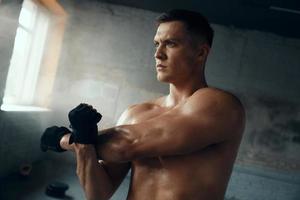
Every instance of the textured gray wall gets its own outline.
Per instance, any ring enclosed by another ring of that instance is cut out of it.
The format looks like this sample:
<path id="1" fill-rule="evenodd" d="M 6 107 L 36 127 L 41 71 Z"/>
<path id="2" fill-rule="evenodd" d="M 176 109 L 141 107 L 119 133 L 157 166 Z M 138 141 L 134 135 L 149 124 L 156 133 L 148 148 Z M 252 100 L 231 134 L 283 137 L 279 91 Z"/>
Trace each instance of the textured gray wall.
<path id="1" fill-rule="evenodd" d="M 90 103 L 103 113 L 104 118 L 100 126 L 105 128 L 113 125 L 122 111 L 129 105 L 160 96 L 168 92 L 168 85 L 156 82 L 153 56 L 154 50 L 152 42 L 155 31 L 153 21 L 157 13 L 142 10 L 86 1 L 62 1 L 69 14 L 60 61 L 55 83 L 51 106 L 54 112 L 50 113 L 0 113 L 0 131 L 1 139 L 0 157 L 1 161 L 0 176 L 17 169 L 18 164 L 22 162 L 30 162 L 42 157 L 38 150 L 38 142 L 42 129 L 51 124 L 66 125 L 67 111 L 79 103 L 84 102 Z M 241 98 L 247 109 L 247 125 L 235 169 L 228 190 L 228 199 L 252 200 L 257 199 L 269 199 L 262 194 L 267 191 L 273 196 L 271 199 L 295 199 L 300 195 L 299 186 L 300 159 L 299 155 L 300 115 L 299 101 L 300 71 L 300 40 L 285 38 L 271 34 L 254 31 L 240 30 L 214 25 L 216 35 L 212 50 L 207 64 L 206 75 L 209 84 L 232 92 Z M 1 72 L 0 93 L 2 97 L 17 24 L 17 17 L 20 5 L 7 4 L 0 8 L 0 56 L 1 60 L 0 67 Z M 278 191 L 277 187 L 283 188 L 279 196 L 274 196 Z M 250 195 L 257 190 L 261 191 L 255 197 Z"/>

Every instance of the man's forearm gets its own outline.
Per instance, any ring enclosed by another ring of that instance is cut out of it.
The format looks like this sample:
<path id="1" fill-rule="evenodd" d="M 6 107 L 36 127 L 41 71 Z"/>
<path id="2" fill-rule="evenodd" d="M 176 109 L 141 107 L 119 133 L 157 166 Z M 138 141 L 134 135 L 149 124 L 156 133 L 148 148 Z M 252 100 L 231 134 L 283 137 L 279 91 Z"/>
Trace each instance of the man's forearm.
<path id="1" fill-rule="evenodd" d="M 129 129 L 129 126 L 118 126 L 114 127 L 100 131 L 97 138 L 97 144 L 95 145 L 95 149 L 99 159 L 110 162 L 114 162 L 118 163 L 131 161 L 133 157 L 132 151 L 134 146 L 134 143 L 137 138 L 133 137 L 131 129 Z M 64 150 L 74 151 L 74 147 L 75 143 L 69 144 L 69 139 L 72 134 L 65 134 L 60 141 L 60 145 Z"/>
<path id="2" fill-rule="evenodd" d="M 113 186 L 108 175 L 105 170 L 98 162 L 95 150 L 93 145 L 74 144 L 74 149 L 76 154 L 77 164 L 77 168 L 76 172 L 82 186 L 85 192 L 86 198 L 89 200 L 109 199 L 113 192 Z"/>
<path id="3" fill-rule="evenodd" d="M 65 134 L 60 141 L 60 145 L 63 149 L 75 152 L 76 156 L 77 164 L 77 175 L 83 188 L 85 192 L 86 197 L 88 200 L 101 199 L 108 199 L 112 194 L 113 186 L 110 180 L 109 176 L 105 170 L 99 163 L 94 146 L 92 145 L 74 144 L 76 143 L 69 144 L 69 139 L 71 134 Z"/>
<path id="4" fill-rule="evenodd" d="M 130 161 L 134 158 L 133 154 L 134 144 L 137 139 L 138 138 L 133 136 L 133 132 L 129 127 L 133 128 L 133 126 L 128 125 L 122 125 L 124 126 L 120 126 L 114 127 L 100 131 L 98 135 L 97 140 L 96 150 L 99 157 L 105 161 L 112 162 L 121 163 Z"/>

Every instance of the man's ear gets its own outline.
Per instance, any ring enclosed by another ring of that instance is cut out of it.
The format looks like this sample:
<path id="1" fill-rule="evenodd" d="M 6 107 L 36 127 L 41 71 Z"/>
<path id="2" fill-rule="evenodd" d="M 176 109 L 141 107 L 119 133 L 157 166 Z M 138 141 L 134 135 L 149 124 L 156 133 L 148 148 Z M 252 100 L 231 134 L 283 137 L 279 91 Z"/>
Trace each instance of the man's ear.
<path id="1" fill-rule="evenodd" d="M 210 51 L 210 46 L 208 44 L 204 43 L 202 45 L 201 43 L 198 47 L 198 56 L 197 54 L 199 61 L 203 62 L 203 61 L 205 62 L 208 55 Z"/>

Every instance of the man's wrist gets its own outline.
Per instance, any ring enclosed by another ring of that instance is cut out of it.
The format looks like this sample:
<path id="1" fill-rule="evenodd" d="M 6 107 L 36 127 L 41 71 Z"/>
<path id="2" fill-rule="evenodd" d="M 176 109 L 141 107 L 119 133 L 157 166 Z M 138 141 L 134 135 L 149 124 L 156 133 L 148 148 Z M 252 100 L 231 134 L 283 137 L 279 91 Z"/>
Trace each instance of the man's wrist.
<path id="1" fill-rule="evenodd" d="M 61 138 L 60 143 L 59 142 L 61 148 L 65 150 L 74 150 L 74 148 L 72 144 L 69 144 L 69 140 L 70 140 L 71 133 L 68 133 L 66 134 Z"/>
<path id="2" fill-rule="evenodd" d="M 85 129 L 73 129 L 72 134 L 70 137 L 69 144 L 75 143 L 86 144 L 91 144 L 95 145 L 97 142 L 97 136 L 98 132 L 97 125 L 95 125 L 90 127 L 89 127 Z"/>

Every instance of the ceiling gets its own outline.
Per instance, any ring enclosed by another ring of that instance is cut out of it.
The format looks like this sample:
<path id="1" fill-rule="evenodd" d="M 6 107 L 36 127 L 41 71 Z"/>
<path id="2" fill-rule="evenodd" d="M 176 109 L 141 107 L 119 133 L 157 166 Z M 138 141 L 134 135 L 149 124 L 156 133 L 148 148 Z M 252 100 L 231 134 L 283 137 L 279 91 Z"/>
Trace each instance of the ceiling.
<path id="1" fill-rule="evenodd" d="M 211 23 L 220 24 L 245 29 L 259 30 L 261 31 L 270 32 L 287 37 L 300 38 L 300 0 L 180 0 L 107 0 L 97 0 L 100 1 L 144 9 L 159 12 L 165 11 L 172 8 L 177 8 L 188 9 L 200 12 L 208 18 Z"/>
<path id="2" fill-rule="evenodd" d="M 219 24 L 229 26 L 245 29 L 257 30 L 274 33 L 280 35 L 300 39 L 300 0 L 90 0 L 93 1 L 97 1 L 122 5 L 149 10 L 157 12 L 162 12 L 174 8 L 179 8 L 192 10 L 200 12 L 208 18 L 211 23 Z M 11 0 L 0 0 L 1 3 L 13 1 Z M 20 3 L 24 0 L 13 0 Z"/>

